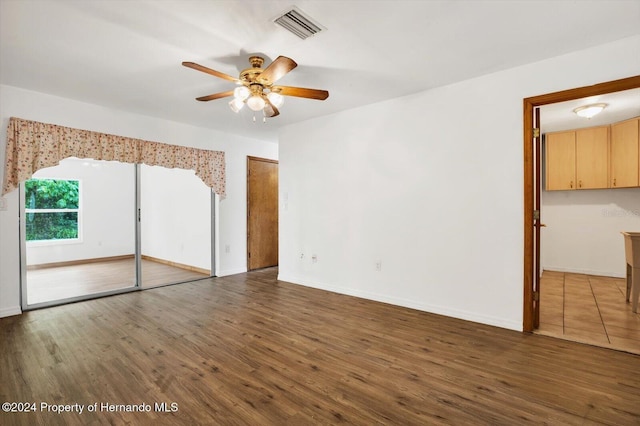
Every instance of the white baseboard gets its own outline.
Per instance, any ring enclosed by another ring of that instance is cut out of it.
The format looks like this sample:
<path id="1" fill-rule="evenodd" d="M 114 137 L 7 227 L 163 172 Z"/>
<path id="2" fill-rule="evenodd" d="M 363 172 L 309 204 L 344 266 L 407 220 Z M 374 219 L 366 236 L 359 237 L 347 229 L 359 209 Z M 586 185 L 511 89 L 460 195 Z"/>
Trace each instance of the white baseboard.
<path id="1" fill-rule="evenodd" d="M 221 270 L 217 272 L 215 276 L 220 277 L 242 273 L 248 272 L 247 271 L 246 267 L 244 268 L 236 268 Z"/>
<path id="2" fill-rule="evenodd" d="M 447 307 L 428 304 L 406 299 L 392 297 L 385 295 L 358 290 L 352 288 L 335 286 L 317 282 L 313 282 L 283 273 L 279 273 L 278 280 L 285 281 L 291 283 L 347 295 L 394 305 L 464 320 L 517 331 L 522 331 L 523 327 L 522 323 L 515 322 L 496 317 L 488 316 Z"/>
<path id="3" fill-rule="evenodd" d="M 12 307 L 4 308 L 0 309 L 0 318 L 23 314 L 22 313 L 22 309 L 18 306 L 16 306 Z"/>
<path id="4" fill-rule="evenodd" d="M 577 268 L 572 268 L 558 267 L 548 266 L 542 268 L 543 271 L 572 273 L 589 275 L 598 276 L 620 278 L 626 278 L 626 273 L 620 273 L 608 271 L 601 271 L 585 269 Z"/>

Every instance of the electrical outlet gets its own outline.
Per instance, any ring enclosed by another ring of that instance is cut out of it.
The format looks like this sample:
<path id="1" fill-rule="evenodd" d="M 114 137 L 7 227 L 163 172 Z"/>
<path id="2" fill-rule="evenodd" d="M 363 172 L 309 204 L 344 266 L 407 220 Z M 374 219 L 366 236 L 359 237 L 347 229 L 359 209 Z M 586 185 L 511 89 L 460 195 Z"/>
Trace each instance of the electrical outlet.
<path id="1" fill-rule="evenodd" d="M 304 253 L 301 253 L 300 256 L 300 260 L 304 260 Z"/>
<path id="2" fill-rule="evenodd" d="M 225 245 L 225 253 L 230 253 L 230 245 L 226 244 L 228 245 Z"/>
<path id="3" fill-rule="evenodd" d="M 375 270 L 379 272 L 381 271 L 382 265 L 381 260 L 379 260 L 375 262 Z"/>

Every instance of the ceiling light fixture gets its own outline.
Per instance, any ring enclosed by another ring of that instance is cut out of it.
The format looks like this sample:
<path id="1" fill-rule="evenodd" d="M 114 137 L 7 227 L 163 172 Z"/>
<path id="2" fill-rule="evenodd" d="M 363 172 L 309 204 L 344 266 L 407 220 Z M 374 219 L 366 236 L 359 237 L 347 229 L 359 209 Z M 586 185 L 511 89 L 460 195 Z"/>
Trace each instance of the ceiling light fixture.
<path id="1" fill-rule="evenodd" d="M 282 106 L 284 102 L 284 96 L 274 90 L 270 91 L 261 84 L 251 84 L 249 87 L 245 86 L 238 86 L 233 92 L 234 99 L 229 104 L 230 109 L 237 114 L 242 109 L 245 104 L 253 111 L 255 112 L 268 109 L 269 113 L 268 116 L 272 116 L 274 113 L 274 107 L 278 108 Z"/>
<path id="2" fill-rule="evenodd" d="M 269 99 L 270 103 L 277 108 L 278 108 L 282 106 L 284 102 L 284 97 L 278 93 L 276 92 L 271 92 L 267 94 L 268 101 Z"/>
<path id="3" fill-rule="evenodd" d="M 590 119 L 601 112 L 601 111 L 609 105 L 605 103 L 597 103 L 595 104 L 591 104 L 582 106 L 574 109 L 573 112 L 579 116 Z"/>
<path id="4" fill-rule="evenodd" d="M 229 75 L 192 62 L 182 62 L 184 66 L 215 76 L 222 79 L 234 82 L 238 85 L 235 89 L 196 98 L 199 101 L 208 101 L 228 97 L 234 97 L 228 104 L 233 113 L 239 113 L 245 104 L 254 112 L 263 111 L 263 121 L 266 122 L 266 118 L 271 118 L 280 115 L 278 108 L 284 104 L 284 96 L 291 96 L 310 99 L 323 100 L 328 98 L 329 92 L 325 90 L 277 85 L 273 84 L 292 70 L 297 66 L 296 62 L 289 58 L 282 56 L 277 57 L 268 67 L 263 69 L 264 58 L 257 56 L 252 56 L 248 59 L 252 67 L 242 70 L 238 79 Z"/>
<path id="5" fill-rule="evenodd" d="M 237 98 L 235 98 L 229 102 L 230 109 L 234 112 L 237 113 L 243 108 L 244 104 L 245 103 L 241 100 Z"/>
<path id="6" fill-rule="evenodd" d="M 283 104 L 283 96 L 278 93 L 258 79 L 263 70 L 259 67 L 263 64 L 263 59 L 259 57 L 251 57 L 252 68 L 243 71 L 241 75 L 242 80 L 245 81 L 245 85 L 239 86 L 233 90 L 234 99 L 229 103 L 230 109 L 237 114 L 245 104 L 254 112 L 263 111 L 264 114 L 270 117 L 276 115 L 277 108 Z"/>
<path id="7" fill-rule="evenodd" d="M 248 98 L 250 94 L 250 91 L 248 87 L 244 86 L 238 86 L 234 91 L 234 98 L 237 99 L 242 102 Z"/>
<path id="8" fill-rule="evenodd" d="M 264 100 L 261 96 L 257 95 L 252 95 L 247 101 L 247 105 L 251 110 L 255 111 L 259 111 L 263 109 L 265 105 L 265 101 Z"/>

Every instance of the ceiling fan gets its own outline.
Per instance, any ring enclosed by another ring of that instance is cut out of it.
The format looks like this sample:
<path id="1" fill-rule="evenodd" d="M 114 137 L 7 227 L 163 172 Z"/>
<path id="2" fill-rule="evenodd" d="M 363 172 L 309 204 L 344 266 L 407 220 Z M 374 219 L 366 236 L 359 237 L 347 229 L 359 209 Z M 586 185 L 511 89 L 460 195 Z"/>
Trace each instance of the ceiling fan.
<path id="1" fill-rule="evenodd" d="M 207 101 L 234 96 L 229 105 L 232 111 L 239 112 L 245 104 L 253 111 L 263 111 L 265 117 L 274 117 L 279 115 L 279 108 L 284 101 L 283 96 L 290 96 L 320 100 L 325 100 L 329 95 L 328 91 L 315 89 L 274 85 L 277 81 L 296 67 L 297 63 L 288 57 L 278 56 L 270 65 L 263 69 L 264 58 L 259 56 L 250 56 L 249 61 L 251 67 L 240 72 L 239 79 L 229 75 L 192 62 L 182 62 L 182 65 L 238 84 L 236 89 L 195 98 L 199 101 Z"/>

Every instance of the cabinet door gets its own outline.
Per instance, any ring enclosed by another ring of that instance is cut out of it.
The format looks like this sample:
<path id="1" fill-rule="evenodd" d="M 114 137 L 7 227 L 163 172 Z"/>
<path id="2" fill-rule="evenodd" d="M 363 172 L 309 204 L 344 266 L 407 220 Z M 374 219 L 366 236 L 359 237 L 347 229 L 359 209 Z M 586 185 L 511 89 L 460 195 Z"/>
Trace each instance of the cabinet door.
<path id="1" fill-rule="evenodd" d="M 614 188 L 623 187 L 635 187 L 639 186 L 639 119 L 633 119 L 611 125 L 611 183 L 610 187 Z"/>
<path id="2" fill-rule="evenodd" d="M 545 173 L 547 190 L 562 190 L 575 189 L 576 171 L 576 155 L 575 132 L 564 132 L 546 134 L 545 145 L 546 168 Z"/>
<path id="3" fill-rule="evenodd" d="M 576 171 L 577 189 L 592 189 L 607 188 L 609 180 L 608 176 L 609 156 L 608 138 L 609 136 L 609 126 L 603 126 L 577 130 L 576 133 Z"/>

